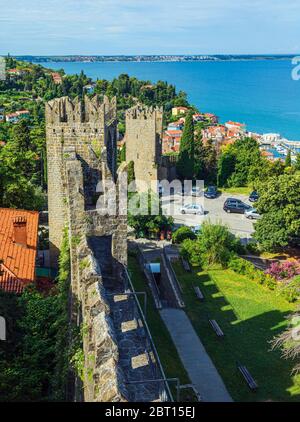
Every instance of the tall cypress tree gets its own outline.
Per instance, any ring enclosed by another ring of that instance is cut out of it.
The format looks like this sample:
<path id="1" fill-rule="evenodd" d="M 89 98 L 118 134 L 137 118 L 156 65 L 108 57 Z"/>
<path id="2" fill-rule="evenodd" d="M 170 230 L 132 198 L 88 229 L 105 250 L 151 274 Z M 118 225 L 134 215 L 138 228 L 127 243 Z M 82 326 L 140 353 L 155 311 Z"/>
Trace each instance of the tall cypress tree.
<path id="1" fill-rule="evenodd" d="M 179 156 L 177 164 L 177 172 L 180 177 L 184 179 L 192 179 L 194 176 L 194 164 L 195 156 L 194 158 L 195 150 L 194 132 L 193 115 L 193 111 L 190 111 L 187 115 L 185 120 L 185 124 L 183 134 L 180 143 L 180 147 Z"/>
<path id="2" fill-rule="evenodd" d="M 194 161 L 194 175 L 196 179 L 202 179 L 204 178 L 205 168 L 205 148 L 203 143 L 202 132 L 201 133 L 202 128 L 201 128 L 198 123 L 197 128 L 195 134 L 195 140 Z"/>

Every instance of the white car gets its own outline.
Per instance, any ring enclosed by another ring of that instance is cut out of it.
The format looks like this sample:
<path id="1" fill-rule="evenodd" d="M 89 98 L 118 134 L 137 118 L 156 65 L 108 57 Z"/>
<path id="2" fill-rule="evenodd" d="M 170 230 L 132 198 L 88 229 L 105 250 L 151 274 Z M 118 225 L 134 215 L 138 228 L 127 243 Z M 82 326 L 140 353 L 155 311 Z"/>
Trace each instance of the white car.
<path id="1" fill-rule="evenodd" d="M 180 209 L 181 214 L 191 214 L 204 215 L 204 210 L 202 206 L 198 204 L 188 204 L 184 206 Z"/>
<path id="2" fill-rule="evenodd" d="M 245 210 L 245 214 L 244 212 L 246 218 L 251 219 L 257 219 L 261 218 L 261 216 L 257 211 L 255 208 L 250 208 L 249 210 Z"/>

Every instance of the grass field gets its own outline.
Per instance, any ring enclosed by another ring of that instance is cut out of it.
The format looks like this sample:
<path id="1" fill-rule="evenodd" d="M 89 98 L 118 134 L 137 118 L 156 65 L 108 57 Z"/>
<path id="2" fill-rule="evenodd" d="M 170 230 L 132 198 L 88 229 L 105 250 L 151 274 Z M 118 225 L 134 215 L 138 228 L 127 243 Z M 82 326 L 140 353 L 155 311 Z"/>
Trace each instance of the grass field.
<path id="1" fill-rule="evenodd" d="M 194 327 L 217 368 L 234 400 L 239 401 L 300 401 L 300 376 L 291 376 L 293 362 L 282 359 L 278 350 L 272 352 L 270 342 L 285 326 L 285 318 L 295 307 L 271 291 L 229 270 L 212 270 L 208 272 L 197 272 L 185 273 L 180 263 L 175 263 L 174 268 L 183 289 L 187 313 Z M 245 365 L 260 386 L 256 392 L 250 391 L 237 369 L 237 361 Z M 226 335 L 222 340 L 217 337 L 208 322 L 208 317 L 216 320 Z M 193 285 L 199 286 L 206 297 L 203 302 L 199 302 L 195 297 Z"/>
<path id="2" fill-rule="evenodd" d="M 180 384 L 189 384 L 190 382 L 189 378 L 182 364 L 169 333 L 164 323 L 155 307 L 150 290 L 137 260 L 134 256 L 128 256 L 128 268 L 134 287 L 136 291 L 147 291 L 147 322 L 156 347 L 167 378 L 180 378 Z M 182 400 L 192 401 L 191 391 L 187 390 L 188 391 L 183 390 L 181 397 Z M 172 391 L 175 399 L 175 389 L 172 387 Z M 143 306 L 142 299 L 140 304 Z"/>
<path id="3" fill-rule="evenodd" d="M 223 192 L 224 193 L 230 194 L 232 195 L 237 194 L 246 195 L 248 196 L 254 190 L 250 187 L 233 187 L 231 188 L 223 188 L 219 190 Z"/>

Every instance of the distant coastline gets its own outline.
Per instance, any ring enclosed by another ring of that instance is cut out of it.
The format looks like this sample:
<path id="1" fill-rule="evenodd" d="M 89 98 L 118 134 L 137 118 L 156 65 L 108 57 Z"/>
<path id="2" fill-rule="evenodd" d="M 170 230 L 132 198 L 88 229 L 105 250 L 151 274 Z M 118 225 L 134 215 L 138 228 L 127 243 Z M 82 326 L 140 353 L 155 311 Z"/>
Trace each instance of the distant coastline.
<path id="1" fill-rule="evenodd" d="M 222 61 L 246 61 L 269 60 L 290 60 L 296 55 L 287 55 L 281 54 L 283 55 L 127 55 L 112 55 L 108 56 L 100 55 L 69 55 L 61 56 L 63 55 L 51 56 L 34 56 L 30 55 L 18 56 L 13 56 L 19 60 L 23 60 L 35 63 L 58 62 L 83 62 L 87 63 L 104 62 L 190 62 L 213 61 L 217 62 Z"/>

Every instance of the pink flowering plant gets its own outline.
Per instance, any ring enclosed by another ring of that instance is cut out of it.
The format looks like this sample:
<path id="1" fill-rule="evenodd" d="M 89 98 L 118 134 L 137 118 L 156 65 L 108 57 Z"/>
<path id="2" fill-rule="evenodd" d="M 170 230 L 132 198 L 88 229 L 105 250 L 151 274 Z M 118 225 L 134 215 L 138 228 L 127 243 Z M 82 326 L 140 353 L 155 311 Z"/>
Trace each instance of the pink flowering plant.
<path id="1" fill-rule="evenodd" d="M 271 276 L 277 280 L 278 281 L 288 281 L 294 278 L 295 276 L 300 275 L 300 261 L 296 260 L 287 260 L 283 262 L 275 262 L 271 264 L 271 265 L 265 273 Z"/>

